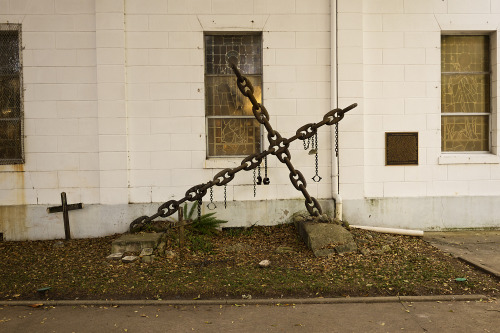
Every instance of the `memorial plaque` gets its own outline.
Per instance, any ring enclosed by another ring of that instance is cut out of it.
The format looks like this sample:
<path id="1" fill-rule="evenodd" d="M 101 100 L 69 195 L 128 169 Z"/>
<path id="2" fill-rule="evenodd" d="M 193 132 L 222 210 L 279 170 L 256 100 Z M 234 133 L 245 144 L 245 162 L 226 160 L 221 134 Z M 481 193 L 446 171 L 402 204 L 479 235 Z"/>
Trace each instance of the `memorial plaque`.
<path id="1" fill-rule="evenodd" d="M 418 132 L 386 132 L 386 165 L 418 165 Z"/>

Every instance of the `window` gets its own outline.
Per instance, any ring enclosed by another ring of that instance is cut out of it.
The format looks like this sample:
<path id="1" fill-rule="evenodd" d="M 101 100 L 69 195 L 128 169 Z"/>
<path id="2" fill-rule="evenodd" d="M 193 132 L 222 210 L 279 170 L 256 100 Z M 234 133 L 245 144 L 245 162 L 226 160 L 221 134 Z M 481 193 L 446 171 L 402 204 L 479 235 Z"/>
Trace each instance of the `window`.
<path id="1" fill-rule="evenodd" d="M 254 94 L 258 102 L 261 103 L 262 93 L 262 40 L 261 35 L 251 34 L 206 34 L 205 39 L 205 104 L 207 128 L 207 157 L 245 156 L 260 151 L 260 139 L 261 135 L 260 124 L 254 119 L 251 102 L 239 92 L 236 82 L 236 78 L 227 61 L 231 59 L 236 61 L 241 71 L 251 82 L 254 88 Z"/>
<path id="2" fill-rule="evenodd" d="M 23 153 L 23 126 L 22 87 L 21 43 L 21 26 L 17 24 L 0 24 L 0 164 L 18 164 L 24 162 Z"/>
<path id="3" fill-rule="evenodd" d="M 441 39 L 441 137 L 443 152 L 486 152 L 490 150 L 490 123 L 491 105 L 490 88 L 491 84 L 490 45 L 489 35 L 443 35 Z"/>

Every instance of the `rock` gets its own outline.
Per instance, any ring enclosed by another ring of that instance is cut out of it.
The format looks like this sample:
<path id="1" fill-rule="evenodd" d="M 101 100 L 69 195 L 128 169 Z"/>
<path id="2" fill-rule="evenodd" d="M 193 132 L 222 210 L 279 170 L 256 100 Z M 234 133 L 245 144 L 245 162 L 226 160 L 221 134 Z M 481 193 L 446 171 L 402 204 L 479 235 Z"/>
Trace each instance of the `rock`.
<path id="1" fill-rule="evenodd" d="M 106 257 L 106 259 L 111 260 L 118 260 L 122 259 L 123 255 L 123 253 L 114 253 L 110 254 L 110 255 Z"/>
<path id="2" fill-rule="evenodd" d="M 341 220 L 337 218 L 333 218 L 332 221 L 332 223 L 339 225 L 342 225 L 342 221 Z"/>
<path id="3" fill-rule="evenodd" d="M 383 245 L 382 247 L 373 251 L 374 254 L 379 255 L 386 253 L 391 251 L 391 247 L 388 245 Z"/>
<path id="4" fill-rule="evenodd" d="M 370 255 L 370 251 L 368 249 L 364 248 L 362 248 L 361 250 L 360 248 L 360 253 L 365 256 L 366 256 Z"/>
<path id="5" fill-rule="evenodd" d="M 56 248 L 64 247 L 64 242 L 62 241 L 58 241 L 54 243 L 53 247 Z"/>
<path id="6" fill-rule="evenodd" d="M 363 239 L 358 239 L 356 240 L 359 245 L 365 245 L 369 243 L 367 240 Z"/>
<path id="7" fill-rule="evenodd" d="M 309 215 L 305 212 L 304 211 L 300 211 L 293 214 L 290 219 L 292 223 L 296 223 L 296 222 L 305 220 Z"/>
<path id="8" fill-rule="evenodd" d="M 345 220 L 341 222 L 341 225 L 348 230 L 351 230 L 349 222 L 346 220 Z"/>
<path id="9" fill-rule="evenodd" d="M 139 256 L 142 257 L 147 256 L 151 256 L 153 253 L 153 248 L 143 248 Z"/>
<path id="10" fill-rule="evenodd" d="M 139 257 L 137 256 L 126 256 L 121 259 L 123 263 L 131 263 L 139 259 Z"/>
<path id="11" fill-rule="evenodd" d="M 252 250 L 252 248 L 250 245 L 243 243 L 236 243 L 236 244 L 225 247 L 225 251 L 229 252 L 233 252 L 238 253 Z"/>
<path id="12" fill-rule="evenodd" d="M 242 299 L 247 299 L 251 300 L 252 298 L 252 296 L 250 295 L 242 295 Z"/>
<path id="13" fill-rule="evenodd" d="M 166 243 L 163 239 L 159 244 L 157 248 L 156 249 L 157 253 L 160 255 L 164 255 L 165 251 Z"/>
<path id="14" fill-rule="evenodd" d="M 317 218 L 317 222 L 324 223 L 330 223 L 331 221 L 327 214 L 323 214 L 321 215 Z"/>
<path id="15" fill-rule="evenodd" d="M 162 234 L 160 233 L 144 233 L 140 234 L 124 234 L 119 237 L 112 242 L 112 246 L 111 253 L 124 252 L 139 252 L 145 248 L 156 248 L 160 241 Z"/>
<path id="16" fill-rule="evenodd" d="M 168 250 L 164 252 L 165 257 L 168 259 L 172 259 L 176 257 L 176 253 L 174 251 Z"/>
<path id="17" fill-rule="evenodd" d="M 351 242 L 346 244 L 336 246 L 335 249 L 336 252 L 340 254 L 342 253 L 346 253 L 353 252 L 357 251 L 357 246 L 355 242 Z"/>
<path id="18" fill-rule="evenodd" d="M 277 254 L 278 253 L 293 253 L 295 252 L 293 248 L 284 246 L 281 246 L 276 249 Z"/>
<path id="19" fill-rule="evenodd" d="M 147 255 L 142 257 L 141 256 L 141 261 L 144 263 L 150 263 L 154 261 L 154 257 L 156 256 L 152 255 Z"/>
<path id="20" fill-rule="evenodd" d="M 353 235 L 348 231 L 339 225 L 331 223 L 311 223 L 303 220 L 301 221 L 297 219 L 295 225 L 299 234 L 307 245 L 314 253 L 317 256 L 322 256 L 330 254 L 333 250 L 325 254 L 325 251 L 318 251 L 332 244 L 336 246 L 354 243 Z"/>
<path id="21" fill-rule="evenodd" d="M 271 263 L 269 260 L 261 260 L 263 261 L 259 262 L 259 266 L 263 268 L 269 267 Z"/>
<path id="22" fill-rule="evenodd" d="M 385 253 L 391 251 L 391 249 L 390 245 L 383 245 L 381 249 L 382 253 Z"/>

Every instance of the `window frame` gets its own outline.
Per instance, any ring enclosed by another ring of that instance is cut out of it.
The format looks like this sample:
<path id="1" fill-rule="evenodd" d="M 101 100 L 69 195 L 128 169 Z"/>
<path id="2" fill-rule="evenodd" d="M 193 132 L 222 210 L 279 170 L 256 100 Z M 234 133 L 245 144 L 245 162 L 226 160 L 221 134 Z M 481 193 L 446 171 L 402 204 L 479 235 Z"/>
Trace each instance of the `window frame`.
<path id="1" fill-rule="evenodd" d="M 486 72 L 443 72 L 442 66 L 440 69 L 441 81 L 441 94 L 443 90 L 443 75 L 463 74 L 474 75 L 487 75 L 489 82 L 489 112 L 443 112 L 443 100 L 441 95 L 440 116 L 440 124 L 443 125 L 443 117 L 448 117 L 453 116 L 458 117 L 465 116 L 484 116 L 488 117 L 487 123 L 488 125 L 488 131 L 486 135 L 488 139 L 488 150 L 469 150 L 459 151 L 443 150 L 443 132 L 441 129 L 441 152 L 444 156 L 443 160 L 446 159 L 446 155 L 458 154 L 460 155 L 469 154 L 473 155 L 490 154 L 494 151 L 493 134 L 496 127 L 493 123 L 493 113 L 495 109 L 494 104 L 496 97 L 493 90 L 494 84 L 494 76 L 495 72 L 494 67 L 496 60 L 493 55 L 495 54 L 494 49 L 496 34 L 487 32 L 483 33 L 475 31 L 469 32 L 442 32 L 440 36 L 440 58 L 442 54 L 443 37 L 448 36 L 487 36 L 489 47 L 488 51 L 489 61 L 488 66 L 489 70 Z"/>
<path id="2" fill-rule="evenodd" d="M 261 63 L 260 74 L 251 74 L 241 73 L 250 79 L 253 77 L 260 77 L 261 85 L 261 99 L 260 103 L 263 103 L 264 97 L 264 91 L 263 87 L 264 83 L 263 74 L 263 34 L 259 31 L 206 31 L 203 33 L 204 47 L 203 51 L 204 61 L 204 87 L 205 91 L 204 100 L 205 120 L 206 156 L 206 161 L 215 160 L 229 160 L 240 159 L 249 155 L 210 155 L 209 128 L 209 123 L 210 119 L 245 119 L 256 120 L 253 115 L 244 116 L 246 115 L 235 116 L 227 115 L 207 115 L 207 77 L 231 77 L 236 80 L 235 74 L 207 74 L 207 51 L 205 41 L 205 37 L 210 36 L 232 36 L 236 35 L 247 36 L 260 36 L 260 61 Z M 262 124 L 259 124 L 259 147 L 257 153 L 263 151 L 263 128 Z"/>
<path id="3" fill-rule="evenodd" d="M 20 131 L 19 133 L 20 155 L 13 158 L 0 158 L 0 165 L 8 165 L 25 164 L 24 133 L 24 101 L 23 66 L 23 62 L 22 29 L 22 25 L 14 23 L 0 23 L 0 34 L 7 32 L 17 32 L 18 44 L 18 49 L 19 69 L 18 73 L 19 85 L 19 113 L 18 117 L 4 119 L 0 118 L 0 121 L 19 121 Z"/>

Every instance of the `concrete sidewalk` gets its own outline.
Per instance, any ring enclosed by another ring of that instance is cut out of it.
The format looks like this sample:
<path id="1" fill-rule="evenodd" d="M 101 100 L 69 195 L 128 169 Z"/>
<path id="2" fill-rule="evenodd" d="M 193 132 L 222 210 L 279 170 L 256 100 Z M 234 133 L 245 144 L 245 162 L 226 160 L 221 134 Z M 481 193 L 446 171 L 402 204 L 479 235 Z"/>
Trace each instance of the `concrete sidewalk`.
<path id="1" fill-rule="evenodd" d="M 26 306 L 0 306 L 0 332 L 193 332 L 357 332 L 498 332 L 500 325 L 500 305 L 498 301 L 485 299 L 476 301 L 444 301 L 368 303 L 316 304 L 273 304 L 261 305 L 257 304 L 209 305 L 152 305 L 90 306 L 86 305 L 64 306 L 44 306 L 37 308 Z"/>
<path id="2" fill-rule="evenodd" d="M 467 231 L 445 232 L 424 232 L 424 239 L 434 246 L 445 252 L 451 253 L 452 255 L 477 267 L 499 278 L 500 278 L 500 230 L 494 231 Z"/>

